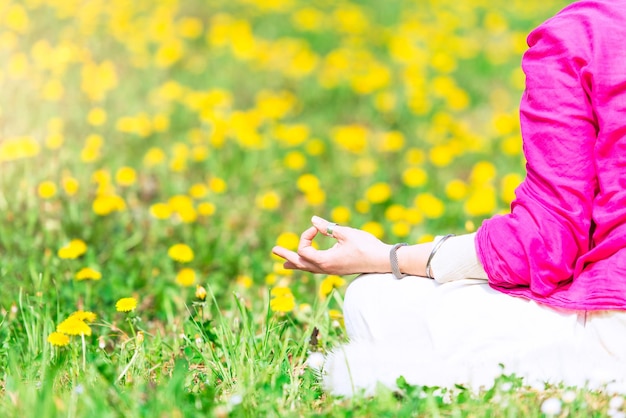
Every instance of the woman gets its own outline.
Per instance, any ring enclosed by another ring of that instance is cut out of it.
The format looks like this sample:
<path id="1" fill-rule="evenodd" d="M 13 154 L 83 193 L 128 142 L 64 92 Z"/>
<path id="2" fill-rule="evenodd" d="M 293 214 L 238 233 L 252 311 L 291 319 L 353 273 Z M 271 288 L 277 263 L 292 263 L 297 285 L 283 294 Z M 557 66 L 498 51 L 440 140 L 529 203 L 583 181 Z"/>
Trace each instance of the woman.
<path id="1" fill-rule="evenodd" d="M 468 384 L 474 387 L 489 386 L 499 373 L 513 373 L 526 378 L 528 383 L 557 382 L 573 385 L 612 385 L 617 391 L 626 389 L 626 175 L 626 0 L 583 0 L 570 5 L 530 33 L 522 64 L 527 80 L 520 107 L 521 126 L 528 174 L 518 189 L 509 214 L 487 219 L 474 235 L 438 237 L 433 243 L 389 246 L 365 232 L 313 218 L 313 226 L 303 232 L 297 253 L 276 246 L 272 251 L 286 260 L 284 267 L 326 274 L 370 273 L 356 279 L 346 291 L 344 313 L 350 343 L 335 350 L 327 360 L 325 384 L 336 394 L 351 394 L 362 389 L 369 393 L 380 383 L 393 388 L 397 377 L 404 376 L 410 383 L 428 385 Z M 334 237 L 338 243 L 329 250 L 317 251 L 310 244 L 318 232 Z"/>

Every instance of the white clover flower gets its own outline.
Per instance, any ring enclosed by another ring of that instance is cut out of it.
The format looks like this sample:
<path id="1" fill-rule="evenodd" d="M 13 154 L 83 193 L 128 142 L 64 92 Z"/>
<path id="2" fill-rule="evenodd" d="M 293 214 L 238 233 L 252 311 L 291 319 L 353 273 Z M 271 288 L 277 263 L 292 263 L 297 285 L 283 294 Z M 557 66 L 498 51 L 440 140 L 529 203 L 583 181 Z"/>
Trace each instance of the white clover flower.
<path id="1" fill-rule="evenodd" d="M 312 354 L 311 352 L 305 363 L 307 366 L 316 371 L 321 369 L 324 363 L 325 359 L 323 354 L 318 352 L 313 352 Z"/>
<path id="2" fill-rule="evenodd" d="M 573 402 L 576 398 L 577 397 L 576 392 L 572 390 L 568 390 L 561 395 L 561 399 L 564 403 L 568 404 Z"/>
<path id="3" fill-rule="evenodd" d="M 242 403 L 243 399 L 242 395 L 238 394 L 234 394 L 229 398 L 228 403 L 231 407 L 236 406 Z"/>
<path id="4" fill-rule="evenodd" d="M 542 403 L 541 408 L 541 412 L 548 416 L 554 416 L 558 415 L 561 411 L 562 403 L 560 399 L 553 397 L 547 399 Z"/>
<path id="5" fill-rule="evenodd" d="M 624 398 L 620 396 L 615 396 L 609 400 L 609 408 L 613 410 L 618 410 L 623 406 L 624 402 Z"/>
<path id="6" fill-rule="evenodd" d="M 508 392 L 512 389 L 513 385 L 512 382 L 503 382 L 499 387 L 500 391 L 504 392 Z"/>

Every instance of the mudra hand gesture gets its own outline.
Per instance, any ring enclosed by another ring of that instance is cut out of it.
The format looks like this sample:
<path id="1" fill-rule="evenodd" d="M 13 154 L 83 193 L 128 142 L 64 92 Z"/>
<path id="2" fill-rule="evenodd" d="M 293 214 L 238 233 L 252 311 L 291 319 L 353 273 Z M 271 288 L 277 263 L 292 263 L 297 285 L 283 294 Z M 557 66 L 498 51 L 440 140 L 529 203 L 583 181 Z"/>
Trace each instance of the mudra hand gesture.
<path id="1" fill-rule="evenodd" d="M 390 271 L 388 255 L 391 246 L 384 243 L 368 232 L 350 227 L 337 225 L 314 215 L 310 222 L 314 225 L 302 232 L 297 253 L 276 245 L 272 250 L 273 253 L 285 259 L 284 267 L 288 269 L 294 269 L 317 273 L 345 275 L 359 273 L 384 272 Z M 318 250 L 312 246 L 313 240 L 319 233 L 333 238 L 338 241 L 330 248 L 326 250 Z"/>

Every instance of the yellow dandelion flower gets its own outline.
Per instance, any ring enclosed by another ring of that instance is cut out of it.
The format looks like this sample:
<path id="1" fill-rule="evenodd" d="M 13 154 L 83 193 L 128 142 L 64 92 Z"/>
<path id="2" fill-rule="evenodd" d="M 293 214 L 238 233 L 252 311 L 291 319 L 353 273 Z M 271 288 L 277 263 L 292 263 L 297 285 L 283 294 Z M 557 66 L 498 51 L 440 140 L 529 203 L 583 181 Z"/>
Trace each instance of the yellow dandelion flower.
<path id="1" fill-rule="evenodd" d="M 369 213 L 370 209 L 370 204 L 367 200 L 363 199 L 359 199 L 355 204 L 355 208 L 359 213 L 364 214 Z"/>
<path id="2" fill-rule="evenodd" d="M 116 305 L 116 310 L 119 312 L 129 312 L 134 310 L 137 306 L 137 301 L 135 298 L 131 297 L 126 297 L 128 298 L 122 298 L 117 301 L 115 307 Z"/>
<path id="3" fill-rule="evenodd" d="M 180 243 L 181 244 L 176 244 L 170 247 L 168 251 L 168 256 L 174 260 L 183 263 L 191 262 L 194 258 L 194 253 L 192 249 L 188 245 Z"/>
<path id="4" fill-rule="evenodd" d="M 92 208 L 93 212 L 100 216 L 104 216 L 108 215 L 113 212 L 118 211 L 124 211 L 126 208 L 126 204 L 123 198 L 114 194 L 107 195 L 102 195 L 95 198 L 92 204 Z"/>
<path id="5" fill-rule="evenodd" d="M 269 191 L 260 195 L 256 197 L 256 204 L 258 208 L 265 210 L 271 211 L 275 210 L 280 206 L 281 200 L 280 196 L 277 192 L 273 191 Z"/>
<path id="6" fill-rule="evenodd" d="M 151 215 L 156 218 L 159 219 L 164 220 L 162 219 L 167 219 L 172 215 L 172 211 L 169 205 L 164 203 L 156 203 L 152 205 L 151 205 L 149 210 Z"/>
<path id="7" fill-rule="evenodd" d="M 67 335 L 60 332 L 55 331 L 51 333 L 48 336 L 47 340 L 51 345 L 60 347 L 68 345 L 70 341 L 69 337 Z"/>
<path id="8" fill-rule="evenodd" d="M 76 311 L 69 316 L 69 318 L 74 318 L 90 323 L 94 322 L 97 318 L 97 315 L 94 313 L 89 311 L 85 311 L 79 310 L 80 311 Z"/>
<path id="9" fill-rule="evenodd" d="M 370 186 L 366 191 L 365 196 L 368 201 L 372 203 L 382 203 L 388 200 L 391 196 L 392 192 L 391 187 L 386 183 L 382 182 L 378 182 Z"/>
<path id="10" fill-rule="evenodd" d="M 236 281 L 237 285 L 246 289 L 250 288 L 252 286 L 253 282 L 252 278 L 250 276 L 246 275 L 239 275 L 236 279 Z"/>
<path id="11" fill-rule="evenodd" d="M 74 196 L 78 191 L 80 185 L 77 179 L 73 177 L 69 176 L 64 176 L 61 183 L 66 195 L 70 196 Z"/>
<path id="12" fill-rule="evenodd" d="M 64 89 L 63 84 L 60 80 L 54 78 L 45 82 L 41 91 L 41 97 L 45 100 L 52 102 L 57 102 L 62 99 L 65 92 L 65 87 Z"/>
<path id="13" fill-rule="evenodd" d="M 55 133 L 59 133 L 63 130 L 64 126 L 64 121 L 62 118 L 58 117 L 53 117 L 48 120 L 47 124 L 47 128 L 49 132 Z"/>
<path id="14" fill-rule="evenodd" d="M 391 204 L 385 211 L 385 217 L 388 221 L 395 222 L 400 221 L 398 220 L 404 219 L 406 213 L 406 209 L 403 205 L 397 204 Z"/>
<path id="15" fill-rule="evenodd" d="M 197 299 L 201 300 L 205 300 L 207 295 L 207 291 L 203 286 L 199 285 L 197 285 L 196 288 L 195 295 Z"/>
<path id="16" fill-rule="evenodd" d="M 197 199 L 201 199 L 207 195 L 209 191 L 209 190 L 208 186 L 202 183 L 197 183 L 192 185 L 189 189 L 189 194 L 192 198 Z"/>
<path id="17" fill-rule="evenodd" d="M 308 204 L 313 206 L 317 206 L 323 204 L 325 201 L 326 197 L 326 193 L 321 189 L 317 189 L 315 190 L 309 191 L 305 194 L 305 198 Z"/>
<path id="18" fill-rule="evenodd" d="M 331 137 L 335 143 L 345 150 L 358 154 L 364 152 L 367 147 L 368 130 L 364 126 L 356 125 L 347 125 L 343 126 L 336 126 L 331 132 Z"/>
<path id="19" fill-rule="evenodd" d="M 502 200 L 508 203 L 510 203 L 516 198 L 515 191 L 521 183 L 523 179 L 519 174 L 515 173 L 509 173 L 502 178 L 501 183 L 501 192 Z"/>
<path id="20" fill-rule="evenodd" d="M 310 129 L 307 125 L 303 124 L 278 124 L 274 129 L 273 133 L 277 140 L 284 144 L 288 146 L 294 146 L 299 145 L 305 142 L 309 138 Z"/>
<path id="21" fill-rule="evenodd" d="M 155 56 L 155 62 L 158 67 L 165 68 L 171 66 L 182 58 L 184 54 L 184 44 L 180 40 L 176 39 L 172 39 L 162 44 L 158 49 Z"/>
<path id="22" fill-rule="evenodd" d="M 331 293 L 333 289 L 338 289 L 342 287 L 346 284 L 345 280 L 339 276 L 335 275 L 329 275 L 321 282 L 319 292 L 320 296 L 323 298 L 327 297 Z"/>
<path id="23" fill-rule="evenodd" d="M 148 167 L 152 167 L 160 164 L 164 162 L 166 157 L 164 151 L 157 147 L 153 147 L 148 150 L 144 156 L 143 160 L 143 164 Z"/>
<path id="24" fill-rule="evenodd" d="M 270 294 L 273 297 L 277 297 L 282 296 L 289 295 L 293 294 L 290 288 L 286 286 L 276 286 L 271 289 Z"/>
<path id="25" fill-rule="evenodd" d="M 500 148 L 504 154 L 513 156 L 518 155 L 522 152 L 522 140 L 520 135 L 513 135 L 503 139 L 500 144 Z"/>
<path id="26" fill-rule="evenodd" d="M 210 188 L 212 192 L 220 194 L 225 192 L 227 188 L 227 183 L 222 179 L 218 177 L 214 177 L 210 179 L 208 183 Z"/>
<path id="27" fill-rule="evenodd" d="M 401 238 L 408 236 L 410 234 L 411 228 L 409 223 L 404 221 L 397 221 L 399 222 L 395 222 L 392 224 L 392 228 L 391 230 L 394 235 Z"/>
<path id="28" fill-rule="evenodd" d="M 418 240 L 418 243 L 433 242 L 435 237 L 431 234 L 427 233 L 428 234 L 421 235 Z"/>
<path id="29" fill-rule="evenodd" d="M 417 208 L 423 213 L 425 217 L 431 219 L 435 219 L 440 217 L 444 214 L 445 208 L 444 203 L 432 194 L 428 193 L 421 193 L 415 198 L 414 203 Z"/>
<path id="30" fill-rule="evenodd" d="M 58 149 L 62 146 L 64 142 L 64 138 L 63 134 L 59 133 L 50 133 L 45 139 L 45 146 L 49 149 L 54 150 Z"/>
<path id="31" fill-rule="evenodd" d="M 56 331 L 67 335 L 83 335 L 90 336 L 92 333 L 92 331 L 85 321 L 77 317 L 70 316 L 59 324 Z"/>
<path id="32" fill-rule="evenodd" d="M 182 286 L 186 287 L 190 287 L 195 283 L 196 279 L 196 274 L 194 270 L 190 268 L 182 268 L 177 274 L 175 279 L 176 283 Z"/>
<path id="33" fill-rule="evenodd" d="M 117 184 L 123 187 L 128 187 L 132 185 L 136 182 L 136 177 L 137 177 L 136 173 L 134 169 L 130 167 L 122 167 L 116 171 L 116 180 Z"/>
<path id="34" fill-rule="evenodd" d="M 422 186 L 426 183 L 427 179 L 427 175 L 426 171 L 421 168 L 417 167 L 410 167 L 403 171 L 402 179 L 405 185 L 409 187 L 414 188 Z"/>
<path id="35" fill-rule="evenodd" d="M 453 179 L 446 184 L 445 188 L 445 192 L 448 198 L 452 200 L 460 200 L 464 198 L 467 194 L 467 184 L 463 181 L 459 179 Z"/>
<path id="36" fill-rule="evenodd" d="M 374 105 L 379 112 L 386 113 L 391 112 L 396 106 L 397 99 L 394 93 L 387 92 L 380 92 L 375 95 L 374 100 Z"/>
<path id="37" fill-rule="evenodd" d="M 364 230 L 365 231 L 371 233 L 371 234 L 380 239 L 384 236 L 384 230 L 383 226 L 379 223 L 374 221 L 370 221 L 365 224 L 360 228 Z"/>
<path id="38" fill-rule="evenodd" d="M 492 186 L 486 185 L 477 189 L 472 193 L 470 195 L 466 201 L 464 207 L 466 213 L 471 216 L 483 216 L 492 214 L 497 209 L 496 189 Z"/>
<path id="39" fill-rule="evenodd" d="M 4 21 L 7 27 L 19 33 L 24 34 L 28 30 L 29 26 L 29 18 L 27 13 L 25 9 L 19 4 L 12 4 L 9 2 L 10 7 L 4 11 L 5 15 L 4 17 Z"/>
<path id="40" fill-rule="evenodd" d="M 292 170 L 296 171 L 301 169 L 305 167 L 306 163 L 306 158 L 301 152 L 297 151 L 290 151 L 284 158 L 283 162 L 286 167 Z"/>
<path id="41" fill-rule="evenodd" d="M 178 31 L 181 36 L 185 38 L 193 39 L 197 38 L 202 35 L 203 31 L 203 24 L 201 20 L 197 18 L 191 17 L 180 18 L 180 20 L 178 23 Z"/>
<path id="42" fill-rule="evenodd" d="M 424 216 L 419 209 L 412 207 L 406 209 L 404 215 L 404 220 L 410 224 L 411 225 L 416 225 L 422 223 L 424 219 Z"/>
<path id="43" fill-rule="evenodd" d="M 315 138 L 308 141 L 307 140 L 306 147 L 306 151 L 309 155 L 314 156 L 318 156 L 324 153 L 325 149 L 325 145 L 323 141 L 319 139 Z"/>
<path id="44" fill-rule="evenodd" d="M 351 218 L 351 213 L 350 209 L 344 206 L 338 206 L 333 208 L 330 215 L 332 221 L 341 224 L 348 224 Z"/>
<path id="45" fill-rule="evenodd" d="M 284 264 L 282 261 L 278 261 L 274 263 L 273 268 L 273 272 L 278 275 L 284 277 L 293 275 L 293 270 L 288 269 L 284 268 Z"/>
<path id="46" fill-rule="evenodd" d="M 304 193 L 310 192 L 319 189 L 320 185 L 319 179 L 315 175 L 311 174 L 304 174 L 298 177 L 296 184 L 298 189 Z"/>
<path id="47" fill-rule="evenodd" d="M 339 321 L 343 319 L 343 315 L 341 311 L 334 309 L 329 309 L 328 313 L 331 320 L 339 320 Z"/>
<path id="48" fill-rule="evenodd" d="M 275 284 L 278 280 L 278 277 L 274 272 L 267 274 L 265 278 L 265 284 L 269 286 L 271 286 Z"/>
<path id="49" fill-rule="evenodd" d="M 85 267 L 78 271 L 75 275 L 75 279 L 79 281 L 86 280 L 100 280 L 102 276 L 101 273 L 92 268 L 88 267 Z"/>
<path id="50" fill-rule="evenodd" d="M 64 246 L 58 250 L 58 256 L 63 259 L 74 259 L 79 257 L 84 254 L 87 250 L 87 246 L 84 241 L 78 239 L 74 239 Z"/>
<path id="51" fill-rule="evenodd" d="M 364 157 L 359 159 L 352 164 L 351 172 L 353 176 L 358 177 L 367 177 L 373 175 L 379 168 L 376 160 L 372 158 L 368 157 Z"/>
<path id="52" fill-rule="evenodd" d="M 203 202 L 199 204 L 198 205 L 197 210 L 200 215 L 205 216 L 210 216 L 214 214 L 216 210 L 216 205 L 210 202 Z"/>
<path id="53" fill-rule="evenodd" d="M 99 107 L 95 107 L 88 112 L 87 116 L 87 120 L 90 125 L 95 126 L 102 126 L 106 122 L 107 118 L 107 114 L 104 109 Z"/>
<path id="54" fill-rule="evenodd" d="M 153 129 L 157 132 L 164 132 L 168 130 L 170 126 L 170 120 L 168 116 L 164 114 L 155 114 L 152 119 Z"/>
<path id="55" fill-rule="evenodd" d="M 285 296 L 282 296 L 270 299 L 270 309 L 274 312 L 291 312 L 295 307 L 295 299 L 293 295 L 289 295 Z"/>
<path id="56" fill-rule="evenodd" d="M 57 188 L 54 182 L 50 181 L 42 181 L 38 186 L 37 192 L 40 198 L 45 199 L 49 199 L 55 196 L 57 192 Z"/>
<path id="57" fill-rule="evenodd" d="M 325 22 L 325 15 L 320 11 L 311 7 L 306 7 L 295 12 L 292 16 L 292 22 L 295 27 L 300 30 L 313 31 L 320 29 Z"/>
<path id="58" fill-rule="evenodd" d="M 423 150 L 414 148 L 410 148 L 406 153 L 406 157 L 405 158 L 406 162 L 410 165 L 418 165 L 422 164 L 425 160 L 425 154 Z"/>
<path id="59" fill-rule="evenodd" d="M 278 286 L 273 288 L 270 293 L 272 297 L 270 301 L 270 309 L 274 312 L 288 312 L 292 311 L 295 307 L 295 299 L 291 291 L 288 287 L 284 286 Z"/>
<path id="60" fill-rule="evenodd" d="M 496 169 L 493 163 L 486 161 L 480 161 L 474 165 L 471 172 L 470 177 L 472 184 L 477 185 L 482 185 L 491 181 L 496 177 Z"/>
<path id="61" fill-rule="evenodd" d="M 395 152 L 399 151 L 404 147 L 405 141 L 404 135 L 398 131 L 393 131 L 389 132 L 386 132 L 380 135 L 378 139 L 378 150 L 382 152 Z"/>
<path id="62" fill-rule="evenodd" d="M 454 159 L 454 155 L 452 151 L 449 146 L 442 145 L 438 145 L 431 148 L 429 152 L 429 158 L 434 165 L 438 167 L 444 167 L 449 165 Z"/>
<path id="63" fill-rule="evenodd" d="M 290 250 L 294 250 L 298 248 L 299 241 L 299 237 L 296 233 L 288 232 L 281 233 L 278 237 L 276 242 L 278 246 L 286 248 Z"/>

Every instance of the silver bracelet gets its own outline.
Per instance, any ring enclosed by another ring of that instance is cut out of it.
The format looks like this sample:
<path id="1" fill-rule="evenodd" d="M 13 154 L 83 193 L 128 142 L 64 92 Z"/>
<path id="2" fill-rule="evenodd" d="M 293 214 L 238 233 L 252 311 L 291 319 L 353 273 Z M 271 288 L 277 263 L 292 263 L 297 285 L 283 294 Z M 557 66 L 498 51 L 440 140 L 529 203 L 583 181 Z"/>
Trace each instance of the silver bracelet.
<path id="1" fill-rule="evenodd" d="M 449 238 L 455 236 L 455 234 L 449 234 L 444 236 L 434 245 L 434 246 L 431 252 L 427 261 L 425 270 L 426 274 L 426 277 L 430 279 L 434 279 L 432 276 L 432 272 L 431 263 L 436 253 L 440 248 L 445 241 Z"/>
<path id="2" fill-rule="evenodd" d="M 408 275 L 401 273 L 397 257 L 397 248 L 408 245 L 408 243 L 396 243 L 391 249 L 389 254 L 390 260 L 391 269 L 393 274 L 396 279 L 400 279 Z"/>

